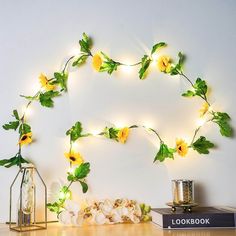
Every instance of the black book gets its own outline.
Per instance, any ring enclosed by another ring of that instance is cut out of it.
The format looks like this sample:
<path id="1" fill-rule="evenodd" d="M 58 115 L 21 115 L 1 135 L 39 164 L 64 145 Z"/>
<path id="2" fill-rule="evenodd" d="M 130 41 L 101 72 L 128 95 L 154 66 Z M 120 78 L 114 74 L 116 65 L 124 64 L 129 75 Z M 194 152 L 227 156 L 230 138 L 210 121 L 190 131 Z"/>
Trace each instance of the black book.
<path id="1" fill-rule="evenodd" d="M 236 209 L 228 207 L 197 207 L 192 209 L 192 212 L 183 212 L 183 209 L 177 208 L 176 212 L 172 212 L 170 208 L 155 208 L 151 210 L 152 222 L 158 225 L 164 229 L 192 228 L 198 228 L 215 227 L 213 228 L 222 227 L 236 227 Z"/>

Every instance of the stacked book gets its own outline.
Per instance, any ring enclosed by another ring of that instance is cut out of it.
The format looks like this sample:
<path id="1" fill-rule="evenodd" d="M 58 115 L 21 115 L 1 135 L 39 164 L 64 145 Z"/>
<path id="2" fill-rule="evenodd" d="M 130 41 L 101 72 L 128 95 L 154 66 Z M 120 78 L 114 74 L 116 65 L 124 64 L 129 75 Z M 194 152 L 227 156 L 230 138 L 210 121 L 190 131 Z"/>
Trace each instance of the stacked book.
<path id="1" fill-rule="evenodd" d="M 236 208 L 226 207 L 197 207 L 193 208 L 192 212 L 183 212 L 183 210 L 179 208 L 174 212 L 171 211 L 171 208 L 155 208 L 151 210 L 152 222 L 158 225 L 164 229 L 192 228 L 203 228 L 210 227 L 214 228 L 223 227 L 236 227 Z"/>

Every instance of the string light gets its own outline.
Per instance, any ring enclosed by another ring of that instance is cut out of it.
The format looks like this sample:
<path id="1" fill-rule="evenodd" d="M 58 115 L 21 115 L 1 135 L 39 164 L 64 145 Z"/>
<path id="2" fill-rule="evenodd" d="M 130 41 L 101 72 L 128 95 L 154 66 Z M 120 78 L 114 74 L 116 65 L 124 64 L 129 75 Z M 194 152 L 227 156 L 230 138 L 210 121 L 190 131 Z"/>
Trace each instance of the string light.
<path id="1" fill-rule="evenodd" d="M 150 131 L 151 131 L 152 128 L 146 126 L 142 126 L 145 130 Z"/>
<path id="2" fill-rule="evenodd" d="M 90 133 L 94 136 L 96 136 L 100 134 L 102 132 L 98 130 L 92 130 Z"/>
<path id="3" fill-rule="evenodd" d="M 73 142 L 72 145 L 72 149 L 71 147 L 72 150 L 70 151 L 74 151 L 78 149 L 79 147 L 78 143 L 77 142 Z"/>
<path id="4" fill-rule="evenodd" d="M 32 108 L 30 106 L 26 107 L 28 106 L 23 106 L 21 110 L 22 110 L 22 115 L 23 113 L 25 117 L 28 117 L 32 115 Z"/>
<path id="5" fill-rule="evenodd" d="M 66 193 L 63 191 L 62 190 L 59 194 L 59 199 L 68 199 L 72 196 L 71 195 L 70 191 L 67 191 Z"/>
<path id="6" fill-rule="evenodd" d="M 120 128 L 126 127 L 127 126 L 127 122 L 118 121 L 116 122 L 115 123 L 115 127 Z"/>
<path id="7" fill-rule="evenodd" d="M 155 54 L 152 54 L 152 58 L 155 63 L 157 62 L 159 55 L 157 53 L 153 53 Z"/>
<path id="8" fill-rule="evenodd" d="M 140 79 L 145 79 L 145 72 L 148 68 L 150 60 L 151 62 L 151 66 L 156 66 L 154 67 L 159 67 L 160 71 L 164 72 L 168 74 L 172 75 L 172 71 L 168 72 L 167 70 L 167 66 L 170 65 L 170 61 L 168 59 L 168 65 L 164 65 L 164 69 L 161 69 L 160 66 L 161 65 L 157 66 L 157 61 L 162 58 L 158 58 L 158 53 L 152 53 L 144 45 L 146 54 L 142 62 L 138 62 L 134 64 L 127 62 L 122 63 L 111 60 L 104 61 L 106 66 L 104 70 L 110 74 L 114 71 L 114 62 L 117 66 L 119 65 L 121 70 L 126 74 L 130 74 L 133 70 L 134 66 L 138 66 L 142 73 L 139 73 Z M 66 78 L 64 72 L 68 69 L 68 73 L 70 72 L 69 68 L 70 64 L 69 63 L 78 58 L 82 54 L 87 51 L 88 55 L 93 55 L 90 51 L 90 46 L 91 46 L 88 42 L 86 34 L 83 35 L 84 38 L 83 41 L 86 47 L 80 47 L 84 50 L 82 50 L 77 47 L 72 48 L 70 52 L 71 56 L 66 62 L 60 76 L 63 76 L 64 80 Z M 115 132 L 113 132 L 113 135 L 105 135 L 108 134 L 97 130 L 94 130 L 90 133 L 94 136 L 100 135 L 104 134 L 104 136 L 109 138 L 114 139 L 120 142 L 125 143 L 128 136 L 128 132 L 118 130 L 122 135 L 117 134 L 117 128 L 123 128 L 127 126 L 127 122 L 119 122 L 115 128 Z M 138 127 L 142 127 L 148 131 L 154 133 L 158 136 L 160 143 L 160 150 L 159 152 L 163 159 L 158 159 L 162 161 L 168 157 L 164 152 L 162 153 L 162 149 L 164 146 L 167 151 L 164 151 L 167 152 L 169 147 L 167 145 L 162 139 L 159 135 L 157 131 L 150 127 L 154 127 L 152 123 L 148 121 L 143 123 L 144 125 Z M 59 198 L 63 200 L 71 198 L 71 192 L 69 189 L 71 184 L 67 187 L 63 187 L 59 194 Z M 194 135 L 193 140 L 200 129 L 200 127 L 210 120 L 206 120 L 200 117 L 197 121 L 198 128 L 195 131 Z M 26 106 L 22 108 L 23 118 L 32 114 L 31 108 Z M 75 150 L 79 148 L 80 144 L 76 142 L 71 143 L 70 139 L 70 152 Z M 193 88 L 193 84 L 189 78 L 184 74 L 177 71 L 175 77 L 183 77 L 189 81 Z M 42 86 L 33 98 L 36 98 L 39 94 L 43 96 L 44 94 L 39 93 L 47 86 Z M 73 175 L 75 171 L 75 167 L 70 167 L 67 172 Z M 210 106 L 207 111 L 211 112 L 214 117 L 215 113 Z M 178 64 L 172 64 L 172 66 L 176 66 L 176 68 L 181 67 L 180 61 Z M 231 136 L 231 129 L 223 136 Z M 184 140 L 190 143 L 190 138 L 185 136 Z M 205 95 L 204 97 L 199 96 L 202 98 L 209 104 Z M 121 140 L 119 136 L 123 136 L 123 132 L 126 137 Z M 205 150 L 196 150 L 200 153 L 208 153 L 206 152 L 201 152 Z M 219 118 L 223 117 L 223 113 L 219 113 Z M 56 85 L 61 85 L 55 80 L 53 79 Z M 152 139 L 152 143 L 156 146 L 156 141 L 154 144 L 154 139 Z M 191 91 L 195 92 L 196 89 L 192 88 Z M 211 144 L 211 147 L 208 145 L 210 149 L 215 145 Z M 21 153 L 21 148 L 18 152 L 19 156 Z M 45 105 L 40 100 L 39 98 L 40 104 Z M 179 59 L 181 59 L 181 52 L 179 55 Z M 28 103 L 29 106 L 34 99 Z M 208 140 L 202 141 L 210 143 Z M 226 117 L 225 122 L 229 121 Z M 60 201 L 59 203 L 64 203 L 64 201 Z M 137 128 L 134 125 L 133 128 Z M 34 90 L 36 87 L 34 85 Z M 60 87 L 65 87 L 64 85 Z M 88 48 L 88 50 L 84 49 Z M 203 147 L 205 149 L 204 144 Z M 166 154 L 170 155 L 170 153 Z M 175 80 L 178 81 L 180 80 Z M 207 91 L 207 86 L 206 89 Z M 16 117 L 15 113 L 14 114 Z M 202 137 L 200 140 L 201 141 Z M 156 162 L 156 157 L 155 160 Z M 81 184 L 82 186 L 82 181 Z"/>
<path id="9" fill-rule="evenodd" d="M 154 127 L 153 122 L 149 121 L 145 121 L 144 123 L 143 121 L 143 127 L 149 131 L 154 128 L 151 127 Z"/>
<path id="10" fill-rule="evenodd" d="M 135 69 L 134 66 L 131 66 L 134 64 L 134 60 L 136 59 L 130 58 L 127 59 L 127 56 L 122 58 L 122 63 L 120 67 L 119 67 L 121 72 L 125 73 L 126 74 L 130 74 L 135 71 L 133 70 Z"/>
<path id="11" fill-rule="evenodd" d="M 127 74 L 131 74 L 133 72 L 134 68 L 132 66 L 126 65 L 122 65 L 120 68 L 123 73 Z"/>
<path id="12" fill-rule="evenodd" d="M 39 84 L 37 80 L 36 83 L 34 80 L 30 85 L 30 91 L 39 91 L 41 88 L 40 82 Z"/>
<path id="13" fill-rule="evenodd" d="M 75 168 L 73 167 L 69 167 L 67 171 L 67 172 L 71 174 L 74 173 Z"/>
<path id="14" fill-rule="evenodd" d="M 79 48 L 77 47 L 73 47 L 70 51 L 69 55 L 74 56 L 75 55 L 79 55 L 81 52 Z"/>
<path id="15" fill-rule="evenodd" d="M 206 122 L 207 121 L 203 118 L 199 118 L 196 122 L 197 125 L 199 126 L 203 126 Z"/>

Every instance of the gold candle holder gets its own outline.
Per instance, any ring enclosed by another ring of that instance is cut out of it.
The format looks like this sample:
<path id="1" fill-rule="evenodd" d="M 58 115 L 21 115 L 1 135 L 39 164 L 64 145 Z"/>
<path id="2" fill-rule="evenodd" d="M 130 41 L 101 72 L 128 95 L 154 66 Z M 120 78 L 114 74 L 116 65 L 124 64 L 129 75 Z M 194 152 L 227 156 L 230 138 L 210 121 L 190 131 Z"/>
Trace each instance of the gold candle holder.
<path id="1" fill-rule="evenodd" d="M 180 179 L 178 180 L 172 180 L 172 187 L 173 199 L 173 203 L 177 205 L 187 204 L 191 204 L 194 203 L 194 182 L 191 180 Z"/>

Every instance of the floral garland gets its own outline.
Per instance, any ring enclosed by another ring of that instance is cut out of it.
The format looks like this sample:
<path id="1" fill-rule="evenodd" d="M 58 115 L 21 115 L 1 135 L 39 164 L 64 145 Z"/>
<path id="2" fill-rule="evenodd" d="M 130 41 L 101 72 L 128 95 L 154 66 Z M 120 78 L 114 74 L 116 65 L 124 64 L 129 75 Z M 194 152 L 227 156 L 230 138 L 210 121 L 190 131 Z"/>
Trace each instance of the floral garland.
<path id="1" fill-rule="evenodd" d="M 0 165 L 8 168 L 16 165 L 20 167 L 22 163 L 29 162 L 21 155 L 22 146 L 32 143 L 32 134 L 31 127 L 26 120 L 26 115 L 27 109 L 31 106 L 34 101 L 38 101 L 42 106 L 50 108 L 54 105 L 54 98 L 60 96 L 67 91 L 67 83 L 70 70 L 70 65 L 73 67 L 79 67 L 85 63 L 88 57 L 92 57 L 92 65 L 95 70 L 99 72 L 106 72 L 111 75 L 115 71 L 121 66 L 131 67 L 136 66 L 140 67 L 139 72 L 139 79 L 144 80 L 147 76 L 147 72 L 151 63 L 156 63 L 158 69 L 162 72 L 171 76 L 179 75 L 190 84 L 190 89 L 182 94 L 183 97 L 198 97 L 204 101 L 199 112 L 202 121 L 194 131 L 192 141 L 189 143 L 182 139 L 177 139 L 175 148 L 169 147 L 158 132 L 152 128 L 148 127 L 134 125 L 121 128 L 115 127 L 107 127 L 98 134 L 107 138 L 115 140 L 124 144 L 128 137 L 130 130 L 134 128 L 145 128 L 149 131 L 155 134 L 160 142 L 160 145 L 154 160 L 162 162 L 167 158 L 174 159 L 174 153 L 178 153 L 182 157 L 186 156 L 190 148 L 196 151 L 200 154 L 208 154 L 210 149 L 216 146 L 202 135 L 197 140 L 197 136 L 204 123 L 212 122 L 218 125 L 222 136 L 229 137 L 233 137 L 233 129 L 230 124 L 230 116 L 226 113 L 213 110 L 208 98 L 208 87 L 206 81 L 198 77 L 193 83 L 184 72 L 183 67 L 185 58 L 183 54 L 179 52 L 177 62 L 174 62 L 168 55 L 161 55 L 160 49 L 168 45 L 164 42 L 160 42 L 155 44 L 149 54 L 145 54 L 139 62 L 128 65 L 112 59 L 103 52 L 93 54 L 91 50 L 92 44 L 92 40 L 83 32 L 83 38 L 79 41 L 80 49 L 80 53 L 72 56 L 68 59 L 61 70 L 54 73 L 53 77 L 49 78 L 42 73 L 39 77 L 41 88 L 32 96 L 20 95 L 24 98 L 28 100 L 25 111 L 20 116 L 17 110 L 13 110 L 13 116 L 14 120 L 2 126 L 6 130 L 13 130 L 18 131 L 19 135 L 18 142 L 18 151 L 12 158 L 0 160 Z M 50 210 L 59 214 L 64 209 L 65 203 L 71 196 L 70 186 L 74 182 L 80 182 L 84 193 L 88 188 L 85 179 L 90 171 L 90 165 L 88 162 L 84 163 L 83 157 L 72 148 L 74 142 L 83 137 L 91 136 L 93 134 L 87 133 L 83 133 L 81 122 L 77 122 L 66 133 L 70 138 L 70 149 L 65 155 L 69 161 L 71 166 L 76 165 L 77 167 L 68 173 L 67 179 L 70 183 L 66 186 L 63 186 L 59 194 L 59 198 L 57 202 L 47 205 Z M 155 59 L 158 54 L 158 60 Z"/>
<path id="2" fill-rule="evenodd" d="M 106 199 L 102 201 L 94 201 L 90 203 L 85 202 L 83 208 L 77 203 L 70 200 L 65 200 L 65 205 L 63 210 L 59 216 L 59 221 L 64 224 L 67 225 L 83 226 L 84 225 L 94 225 L 111 224 L 132 222 L 133 223 L 138 223 L 148 221 L 152 218 L 149 214 L 151 209 L 151 207 L 144 204 L 138 204 L 135 200 L 121 199 L 116 199 L 114 200 Z"/>

